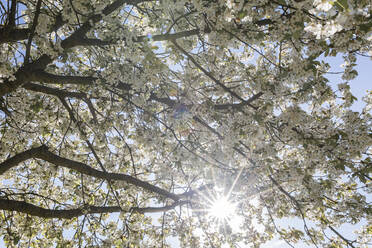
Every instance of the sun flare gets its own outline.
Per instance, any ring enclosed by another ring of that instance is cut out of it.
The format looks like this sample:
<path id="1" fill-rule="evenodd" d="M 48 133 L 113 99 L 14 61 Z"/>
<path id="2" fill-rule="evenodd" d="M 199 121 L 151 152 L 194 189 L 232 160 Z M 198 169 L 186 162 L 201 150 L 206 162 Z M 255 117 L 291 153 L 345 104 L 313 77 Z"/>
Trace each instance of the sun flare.
<path id="1" fill-rule="evenodd" d="M 209 210 L 209 214 L 214 217 L 221 220 L 229 218 L 231 218 L 235 213 L 236 208 L 235 210 L 236 205 L 229 201 L 230 200 L 226 197 L 221 197 L 213 201 Z"/>

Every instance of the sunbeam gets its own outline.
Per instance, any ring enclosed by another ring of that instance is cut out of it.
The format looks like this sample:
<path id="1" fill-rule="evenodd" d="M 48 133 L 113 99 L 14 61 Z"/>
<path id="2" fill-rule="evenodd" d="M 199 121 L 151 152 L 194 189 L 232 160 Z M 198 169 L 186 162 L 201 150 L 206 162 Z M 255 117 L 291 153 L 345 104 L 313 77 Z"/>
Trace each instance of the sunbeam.
<path id="1" fill-rule="evenodd" d="M 220 220 L 225 220 L 232 217 L 235 213 L 235 210 L 236 204 L 233 203 L 229 201 L 229 200 L 226 196 L 222 196 L 214 201 L 211 205 L 209 211 L 208 211 L 211 216 L 216 218 Z"/>

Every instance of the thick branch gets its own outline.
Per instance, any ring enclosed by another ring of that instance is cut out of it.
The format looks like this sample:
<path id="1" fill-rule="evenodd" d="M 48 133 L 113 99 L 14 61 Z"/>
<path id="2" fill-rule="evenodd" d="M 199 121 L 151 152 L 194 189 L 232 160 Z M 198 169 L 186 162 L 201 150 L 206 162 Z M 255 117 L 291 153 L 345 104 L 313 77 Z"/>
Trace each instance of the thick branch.
<path id="1" fill-rule="evenodd" d="M 27 83 L 23 85 L 24 88 L 32 91 L 39 92 L 50 95 L 52 95 L 63 98 L 66 97 L 73 97 L 81 99 L 87 98 L 85 93 L 77 92 L 71 92 L 64 90 L 56 88 L 48 87 L 42 85 L 31 83 Z"/>
<path id="2" fill-rule="evenodd" d="M 11 200 L 7 199 L 0 199 L 0 209 L 3 210 L 14 211 L 28 214 L 34 216 L 45 218 L 51 218 L 70 219 L 84 215 L 89 214 L 98 214 L 107 213 L 122 212 L 123 210 L 118 206 L 102 206 L 104 207 L 97 206 L 87 205 L 80 208 L 61 210 L 57 209 L 48 209 L 33 205 L 24 201 Z M 143 208 L 135 207 L 131 208 L 129 212 L 144 213 L 148 213 L 163 212 L 171 210 L 178 206 L 188 203 L 187 201 L 179 201 L 167 206 L 161 207 L 149 207 Z"/>
<path id="3" fill-rule="evenodd" d="M 36 154 L 40 152 L 41 151 L 43 147 L 42 146 L 40 147 L 31 149 L 20 153 L 6 160 L 0 164 L 0 175 L 1 175 L 11 168 L 16 166 L 20 163 L 36 156 Z"/>
<path id="4" fill-rule="evenodd" d="M 36 81 L 45 83 L 58 84 L 74 84 L 85 85 L 89 85 L 93 84 L 96 79 L 97 81 L 97 77 L 85 76 L 71 76 L 57 75 L 46 72 L 42 70 L 38 70 L 33 72 L 32 76 L 29 81 Z"/>
<path id="5" fill-rule="evenodd" d="M 83 39 L 86 33 L 92 28 L 94 24 L 102 20 L 103 16 L 109 15 L 114 11 L 120 7 L 125 4 L 129 4 L 134 5 L 145 1 L 147 0 L 116 0 L 116 1 L 107 6 L 102 12 L 102 14 L 96 14 L 91 17 L 79 28 L 70 36 L 61 42 L 61 46 L 64 50 L 75 46 L 79 44 L 79 40 Z M 0 85 L 0 97 L 15 90 L 23 84 L 28 81 L 30 76 L 31 76 L 35 70 L 44 70 L 48 64 L 52 62 L 53 58 L 49 55 L 45 54 L 38 59 L 20 68 L 15 74 L 16 80 L 14 81 L 5 80 L 5 82 Z"/>
<path id="6" fill-rule="evenodd" d="M 125 174 L 115 173 L 110 173 L 97 170 L 83 163 L 64 158 L 54 154 L 55 153 L 50 152 L 46 146 L 42 146 L 37 148 L 33 148 L 27 151 L 18 154 L 8 159 L 0 164 L 0 175 L 4 173 L 11 168 L 28 159 L 33 158 L 38 158 L 53 164 L 59 166 L 75 170 L 83 174 L 91 176 L 102 179 L 109 180 L 123 181 L 127 183 L 141 188 L 160 195 L 164 197 L 176 200 L 180 198 L 178 195 L 171 193 L 165 190 L 146 182 Z"/>
<path id="7" fill-rule="evenodd" d="M 21 40 L 24 40 L 28 38 L 28 35 L 31 29 L 27 28 L 9 29 L 6 27 L 4 28 L 0 28 L 0 44 L 9 42 L 13 42 Z"/>
<path id="8" fill-rule="evenodd" d="M 0 44 L 6 43 L 9 42 L 14 42 L 28 39 L 31 29 L 29 28 L 19 28 L 11 27 L 8 25 L 0 29 Z M 66 23 L 66 20 L 64 20 L 63 21 L 61 13 L 55 17 L 55 21 L 53 26 L 49 29 L 48 33 L 54 31 L 58 30 L 61 27 Z"/>
<path id="9" fill-rule="evenodd" d="M 0 209 L 5 210 L 11 211 L 15 211 L 28 214 L 34 216 L 45 218 L 56 218 L 69 219 L 80 216 L 86 214 L 107 213 L 120 212 L 121 208 L 117 206 L 107 207 L 89 206 L 85 206 L 81 208 L 65 210 L 49 209 L 42 208 L 26 202 L 22 201 L 11 200 L 5 199 L 0 199 Z"/>
<path id="10" fill-rule="evenodd" d="M 17 0 L 12 0 L 11 5 L 11 7 L 10 12 L 8 17 L 8 21 L 7 26 L 8 24 L 10 28 L 11 28 L 15 26 L 16 13 L 17 5 Z"/>
<path id="11" fill-rule="evenodd" d="M 66 39 L 61 42 L 61 46 L 65 49 L 73 47 L 79 45 L 82 39 L 84 39 L 85 35 L 94 25 L 96 23 L 102 20 L 103 16 L 106 16 L 110 14 L 116 10 L 123 5 L 126 4 L 135 5 L 148 0 L 116 0 L 116 1 L 109 5 L 105 8 L 103 9 L 102 14 L 96 14 L 92 16 L 78 29 L 70 36 Z"/>

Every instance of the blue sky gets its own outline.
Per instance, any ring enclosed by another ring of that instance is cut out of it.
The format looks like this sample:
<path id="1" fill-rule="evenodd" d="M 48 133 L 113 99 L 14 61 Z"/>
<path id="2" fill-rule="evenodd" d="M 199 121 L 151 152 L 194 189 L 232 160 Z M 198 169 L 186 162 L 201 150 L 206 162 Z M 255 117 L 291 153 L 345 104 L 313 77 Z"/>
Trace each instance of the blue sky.
<path id="1" fill-rule="evenodd" d="M 350 81 L 350 85 L 352 94 L 358 99 L 352 106 L 352 110 L 356 111 L 360 111 L 366 104 L 362 101 L 362 97 L 366 95 L 366 90 L 372 90 L 372 72 L 371 74 L 372 66 L 372 62 L 371 58 L 361 56 L 357 56 L 357 65 L 356 69 L 358 72 L 358 76 L 354 80 Z M 331 72 L 341 71 L 340 65 L 344 63 L 344 62 L 341 56 L 335 57 L 326 57 L 325 61 L 329 63 L 331 67 Z M 330 85 L 335 89 L 337 89 L 337 84 L 342 83 L 341 74 L 327 74 L 327 77 L 330 81 Z"/>

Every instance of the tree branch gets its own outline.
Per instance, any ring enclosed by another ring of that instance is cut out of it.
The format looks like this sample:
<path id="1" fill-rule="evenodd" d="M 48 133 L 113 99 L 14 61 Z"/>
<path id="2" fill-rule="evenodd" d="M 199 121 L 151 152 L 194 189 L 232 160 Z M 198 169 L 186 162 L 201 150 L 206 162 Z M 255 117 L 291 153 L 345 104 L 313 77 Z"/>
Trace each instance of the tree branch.
<path id="1" fill-rule="evenodd" d="M 336 230 L 331 226 L 328 226 L 334 233 L 347 243 L 347 245 L 353 248 L 355 248 L 355 246 L 351 243 L 353 242 L 347 239 L 343 236 Z"/>
<path id="2" fill-rule="evenodd" d="M 42 1 L 40 0 L 37 1 L 36 8 L 34 18 L 33 20 L 31 29 L 29 34 L 27 43 L 26 48 L 26 52 L 24 60 L 24 63 L 27 64 L 29 63 L 30 52 L 32 43 L 33 36 L 35 35 L 36 27 L 37 26 L 40 13 L 41 5 Z"/>
<path id="3" fill-rule="evenodd" d="M 66 49 L 71 48 L 79 44 L 79 40 L 83 39 L 86 33 L 92 28 L 94 24 L 102 20 L 103 16 L 107 16 L 124 4 L 129 4 L 134 5 L 149 0 L 117 0 L 112 3 L 104 8 L 101 14 L 96 14 L 91 17 L 79 28 L 71 35 L 67 38 L 61 42 L 61 48 Z M 54 60 L 50 55 L 44 54 L 36 60 L 29 64 L 22 66 L 15 74 L 16 80 L 14 81 L 5 80 L 5 82 L 0 85 L 0 97 L 15 90 L 23 84 L 28 81 L 30 76 L 32 76 L 34 70 L 44 70 L 48 64 Z"/>
<path id="4" fill-rule="evenodd" d="M 131 208 L 131 211 L 139 213 L 150 213 L 165 212 L 173 209 L 178 206 L 184 205 L 189 203 L 189 201 L 175 201 L 173 204 L 164 206 L 162 207 L 147 207 L 143 208 L 135 207 Z"/>
<path id="5" fill-rule="evenodd" d="M 12 0 L 11 5 L 10 13 L 9 13 L 8 17 L 8 21 L 7 26 L 8 24 L 9 28 L 13 28 L 15 25 L 16 14 L 17 4 L 17 0 Z"/>
<path id="6" fill-rule="evenodd" d="M 13 42 L 27 39 L 30 29 L 28 28 L 20 28 L 14 29 L 14 28 L 9 30 L 8 27 L 3 27 L 5 28 L 0 28 L 0 44 L 1 44 L 9 42 Z"/>
<path id="7" fill-rule="evenodd" d="M 269 178 L 278 189 L 289 198 L 299 212 L 301 216 L 302 220 L 304 224 L 304 229 L 307 234 L 310 238 L 315 247 L 318 247 L 315 241 L 314 236 L 309 230 L 309 229 L 305 220 L 305 214 L 303 213 L 302 208 L 299 202 L 291 195 L 270 175 L 268 175 Z"/>
<path id="8" fill-rule="evenodd" d="M 94 81 L 98 79 L 98 78 L 90 76 L 70 76 L 58 75 L 49 73 L 42 70 L 37 70 L 35 71 L 34 71 L 30 79 L 30 81 L 36 81 L 45 83 L 58 84 L 73 84 L 86 85 L 90 85 L 94 83 Z"/>
<path id="9" fill-rule="evenodd" d="M 200 65 L 191 55 L 180 46 L 177 44 L 175 40 L 172 40 L 172 43 L 188 58 L 192 61 L 197 68 L 198 68 L 207 76 L 218 85 L 233 96 L 238 99 L 243 103 L 251 107 L 256 110 L 258 109 L 242 98 L 230 89 L 217 79 L 209 72 Z M 263 94 L 261 93 L 260 93 L 261 95 Z"/>
<path id="10" fill-rule="evenodd" d="M 120 206 L 98 206 L 88 205 L 73 209 L 48 209 L 33 205 L 24 201 L 11 200 L 7 199 L 0 199 L 0 210 L 14 211 L 28 214 L 34 216 L 45 218 L 51 218 L 70 219 L 84 215 L 89 214 L 99 214 L 106 213 L 123 212 Z M 188 201 L 177 201 L 172 204 L 161 207 L 147 207 L 143 208 L 137 207 L 132 207 L 128 212 L 144 213 L 148 213 L 165 212 L 173 209 L 178 206 L 183 205 L 188 203 Z"/>
<path id="11" fill-rule="evenodd" d="M 175 33 L 170 33 L 155 35 L 151 36 L 151 38 L 147 36 L 139 36 L 133 39 L 134 42 L 142 42 L 147 40 L 158 41 L 169 41 L 196 35 L 199 35 L 201 31 L 200 29 L 193 29 L 191 30 L 182 31 Z M 83 46 L 99 46 L 110 45 L 114 44 L 119 40 L 104 40 L 92 38 L 87 38 L 79 41 L 80 45 Z M 268 19 L 258 21 L 254 23 L 260 26 L 261 26 L 274 23 L 272 21 Z M 210 29 L 206 29 L 203 33 L 210 33 L 211 31 Z"/>
<path id="12" fill-rule="evenodd" d="M 14 42 L 22 40 L 26 40 L 29 36 L 31 29 L 29 28 L 17 28 L 6 26 L 2 28 L 0 28 L 0 44 L 6 43 L 9 42 Z M 66 23 L 66 20 L 63 20 L 61 14 L 59 14 L 55 17 L 55 21 L 54 24 L 50 29 L 48 32 L 56 31 Z"/>
<path id="13" fill-rule="evenodd" d="M 135 5 L 141 3 L 141 2 L 152 1 L 150 0 L 117 0 L 103 9 L 102 14 L 96 14 L 92 16 L 70 36 L 61 42 L 61 47 L 65 49 L 75 47 L 73 46 L 78 46 L 84 38 L 86 33 L 98 22 L 102 20 L 103 16 L 106 16 L 110 14 L 116 10 L 120 7 L 125 4 Z"/>
<path id="14" fill-rule="evenodd" d="M 183 31 L 175 33 L 169 34 L 165 34 L 155 35 L 151 36 L 151 40 L 156 41 L 163 41 L 174 40 L 182 38 L 196 35 L 200 34 L 200 30 L 198 29 L 193 29 L 191 30 Z M 136 38 L 133 40 L 136 42 L 141 42 L 149 39 L 149 37 L 147 36 L 140 36 Z"/>
<path id="15" fill-rule="evenodd" d="M 48 87 L 41 85 L 33 83 L 27 83 L 23 85 L 24 88 L 32 91 L 44 93 L 50 95 L 52 95 L 63 98 L 66 97 L 73 97 L 81 99 L 83 99 L 87 96 L 86 95 L 85 93 L 77 92 L 71 92 L 64 90 L 61 89 Z"/>
<path id="16" fill-rule="evenodd" d="M 47 209 L 40 207 L 34 205 L 23 201 L 10 200 L 6 199 L 0 199 L 0 209 L 5 210 L 11 211 L 15 211 L 28 214 L 34 216 L 45 218 L 53 218 L 72 219 L 72 218 L 87 214 L 105 213 L 120 212 L 122 211 L 120 207 L 116 206 L 101 207 L 95 206 L 85 206 L 81 208 L 65 210 L 51 209 Z"/>
<path id="17" fill-rule="evenodd" d="M 1 175 L 11 168 L 16 166 L 20 163 L 36 156 L 36 154 L 40 152 L 43 148 L 43 146 L 41 146 L 37 148 L 33 148 L 26 151 L 20 153 L 6 160 L 0 164 L 0 175 Z"/>
<path id="18" fill-rule="evenodd" d="M 247 105 L 251 107 L 252 107 L 251 103 L 252 103 L 256 100 L 263 95 L 263 92 L 259 92 L 243 102 L 238 104 L 226 104 L 214 105 L 214 108 L 217 110 L 225 110 L 231 108 L 240 108 Z M 253 108 L 257 109 L 256 107 Z"/>
<path id="19" fill-rule="evenodd" d="M 182 31 L 177 33 L 169 34 L 163 34 L 151 36 L 151 38 L 147 36 L 139 36 L 133 39 L 133 42 L 142 42 L 147 40 L 158 41 L 166 41 L 171 40 L 178 39 L 191 36 L 196 35 L 200 33 L 200 29 L 194 29 L 192 30 Z M 83 38 L 85 39 L 76 40 L 74 46 L 103 46 L 116 44 L 119 40 L 103 40 L 95 38 Z"/>
<path id="20" fill-rule="evenodd" d="M 215 110 L 225 110 L 231 108 L 236 108 L 241 110 L 241 106 L 242 107 L 248 104 L 249 104 L 260 97 L 263 93 L 261 92 L 257 94 L 256 94 L 246 101 L 238 104 L 231 104 L 213 105 L 213 108 L 215 108 Z M 158 97 L 154 94 L 151 94 L 149 100 L 153 100 L 168 105 L 166 106 L 172 107 L 178 103 L 174 100 L 167 98 L 162 98 Z M 195 115 L 192 119 L 199 123 L 205 127 L 214 134 L 218 136 L 219 139 L 223 139 L 224 137 L 214 129 L 207 124 L 207 123 L 197 116 Z M 246 155 L 240 151 L 238 148 L 234 147 L 234 150 L 238 151 L 240 153 L 244 156 Z M 191 109 L 191 104 L 190 106 L 186 106 Z"/>
<path id="21" fill-rule="evenodd" d="M 83 174 L 102 179 L 109 180 L 123 181 L 127 183 L 141 188 L 146 190 L 177 201 L 180 197 L 180 196 L 169 192 L 156 186 L 144 181 L 140 180 L 136 178 L 125 174 L 104 172 L 93 168 L 83 163 L 64 158 L 57 155 L 49 151 L 47 147 L 43 145 L 37 148 L 33 148 L 18 154 L 6 160 L 0 164 L 0 175 L 4 173 L 8 170 L 22 162 L 28 159 L 35 158 L 41 159 L 55 165 L 75 170 Z"/>
<path id="22" fill-rule="evenodd" d="M 244 102 L 236 104 L 214 104 L 213 107 L 216 110 L 227 110 L 230 108 L 235 109 L 239 109 L 248 104 L 250 104 L 256 100 L 261 96 L 264 94 L 261 92 L 259 92 Z M 173 107 L 178 102 L 169 98 L 159 97 L 154 94 L 151 94 L 149 100 L 151 100 L 162 103 L 170 107 Z M 187 106 L 190 107 L 192 106 Z"/>
<path id="23" fill-rule="evenodd" d="M 23 87 L 30 90 L 47 94 L 54 95 L 60 98 L 69 97 L 74 97 L 86 100 L 87 103 L 94 118 L 94 112 L 90 102 L 85 93 L 71 92 L 54 88 L 47 87 L 45 86 L 32 83 L 26 83 Z M 60 82 L 67 83 L 75 83 L 79 84 L 79 80 L 81 77 L 81 84 L 89 84 L 87 83 L 92 82 L 97 79 L 93 77 L 65 76 L 60 76 L 42 72 L 47 75 L 46 78 L 50 83 L 56 83 Z M 166 104 L 167 106 L 172 107 L 176 104 L 176 101 L 168 98 L 160 98 L 153 94 L 152 94 L 149 99 L 162 103 Z M 220 110 L 237 107 L 240 108 L 247 104 L 243 103 L 238 104 L 232 104 L 214 105 L 214 109 Z M 216 135 L 221 139 L 224 137 L 216 131 L 203 121 L 197 116 L 193 116 L 193 119 L 201 124 Z M 250 98 L 247 102 L 251 102 L 259 97 L 263 93 L 259 93 Z M 130 85 L 126 85 L 122 83 L 125 87 L 125 89 L 129 90 L 131 89 Z M 61 81 L 57 81 L 60 77 Z"/>

